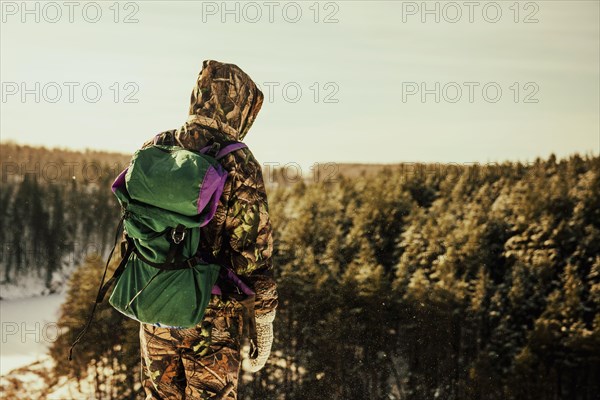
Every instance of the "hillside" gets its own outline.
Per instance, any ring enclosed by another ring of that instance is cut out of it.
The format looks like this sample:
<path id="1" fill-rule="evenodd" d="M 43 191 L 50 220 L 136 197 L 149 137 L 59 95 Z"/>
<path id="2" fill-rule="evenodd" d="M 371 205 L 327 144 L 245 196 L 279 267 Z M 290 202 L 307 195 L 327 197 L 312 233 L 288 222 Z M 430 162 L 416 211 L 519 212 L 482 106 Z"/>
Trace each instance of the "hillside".
<path id="1" fill-rule="evenodd" d="M 269 188 L 269 209 L 275 232 L 274 274 L 279 285 L 280 303 L 275 323 L 276 335 L 272 356 L 266 368 L 254 376 L 244 376 L 239 399 L 312 399 L 513 400 L 595 399 L 600 388 L 597 378 L 600 364 L 600 157 L 574 155 L 565 159 L 538 159 L 528 165 L 508 162 L 489 166 L 453 166 L 432 174 L 433 165 L 341 166 L 339 180 L 289 183 Z M 51 346 L 53 382 L 96 382 L 90 393 L 133 400 L 139 371 L 137 326 L 103 303 L 97 321 L 72 364 L 64 362 L 68 346 L 86 318 L 103 265 L 99 257 L 67 257 L 82 234 L 107 246 L 116 216 L 107 180 L 101 185 L 68 184 L 51 186 L 27 179 L 2 186 L 2 230 L 5 243 L 38 243 L 40 250 L 54 255 L 41 264 L 32 262 L 30 253 L 10 250 L 11 267 L 1 272 L 14 283 L 31 272 L 56 278 L 58 269 L 47 260 L 71 261 L 73 268 L 59 319 L 63 334 Z M 27 398 L 26 382 L 13 392 Z M 18 223 L 23 227 L 20 237 L 10 229 Z M 51 248 L 63 249 L 64 253 L 52 254 Z"/>

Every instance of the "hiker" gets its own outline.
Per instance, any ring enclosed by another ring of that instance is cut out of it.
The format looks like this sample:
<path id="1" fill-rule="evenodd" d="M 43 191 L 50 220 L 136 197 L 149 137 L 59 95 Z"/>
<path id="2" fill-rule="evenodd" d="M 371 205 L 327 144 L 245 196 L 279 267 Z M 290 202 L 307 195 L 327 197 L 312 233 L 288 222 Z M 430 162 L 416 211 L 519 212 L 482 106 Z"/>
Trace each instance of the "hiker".
<path id="1" fill-rule="evenodd" d="M 236 399 L 238 380 L 242 359 L 241 341 L 246 330 L 241 303 L 224 293 L 212 295 L 202 322 L 195 327 L 180 329 L 156 326 L 156 324 L 140 324 L 140 338 L 144 390 L 148 399 Z M 266 193 L 260 165 L 248 148 L 242 148 L 231 152 L 218 161 L 229 173 L 214 216 L 201 230 L 200 253 L 213 255 L 219 264 L 231 268 L 255 293 L 254 307 L 257 338 L 258 356 L 248 360 L 248 370 L 257 371 L 265 365 L 270 352 L 272 340 L 272 325 L 277 305 L 276 285 L 271 275 L 273 242 Z M 205 60 L 192 93 L 188 119 L 180 129 L 162 132 L 144 144 L 143 148 L 156 144 L 173 145 L 197 151 L 211 144 L 243 140 L 254 121 L 262 105 L 263 95 L 254 82 L 237 65 Z"/>

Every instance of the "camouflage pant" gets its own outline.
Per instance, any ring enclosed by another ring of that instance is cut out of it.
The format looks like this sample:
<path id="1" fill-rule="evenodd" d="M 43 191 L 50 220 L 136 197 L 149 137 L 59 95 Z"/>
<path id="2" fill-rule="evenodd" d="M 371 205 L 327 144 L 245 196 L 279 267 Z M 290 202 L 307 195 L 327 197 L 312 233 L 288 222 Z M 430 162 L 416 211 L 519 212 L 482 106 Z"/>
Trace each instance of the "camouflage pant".
<path id="1" fill-rule="evenodd" d="M 155 399 L 173 400 L 178 399 L 236 399 L 238 378 L 240 367 L 240 341 L 242 325 L 240 316 L 222 311 L 207 310 L 203 322 L 197 327 L 186 329 L 169 329 L 141 323 L 140 336 L 144 390 L 146 394 L 146 400 Z"/>

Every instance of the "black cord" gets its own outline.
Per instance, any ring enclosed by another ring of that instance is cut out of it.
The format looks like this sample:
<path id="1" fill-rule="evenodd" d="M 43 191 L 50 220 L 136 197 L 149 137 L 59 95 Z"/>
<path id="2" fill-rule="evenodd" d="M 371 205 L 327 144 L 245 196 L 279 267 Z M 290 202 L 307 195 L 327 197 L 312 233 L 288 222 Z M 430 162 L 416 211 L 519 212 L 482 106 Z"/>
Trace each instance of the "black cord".
<path id="1" fill-rule="evenodd" d="M 72 359 L 72 353 L 74 348 L 81 340 L 87 331 L 93 319 L 96 308 L 100 301 L 99 301 L 107 272 L 108 266 L 113 254 L 117 244 L 125 216 L 125 213 L 121 218 L 117 227 L 115 238 L 114 245 L 108 257 L 103 274 L 96 298 L 93 305 L 92 310 L 86 324 L 82 330 L 78 335 L 75 340 L 70 347 L 68 359 L 70 362 Z"/>

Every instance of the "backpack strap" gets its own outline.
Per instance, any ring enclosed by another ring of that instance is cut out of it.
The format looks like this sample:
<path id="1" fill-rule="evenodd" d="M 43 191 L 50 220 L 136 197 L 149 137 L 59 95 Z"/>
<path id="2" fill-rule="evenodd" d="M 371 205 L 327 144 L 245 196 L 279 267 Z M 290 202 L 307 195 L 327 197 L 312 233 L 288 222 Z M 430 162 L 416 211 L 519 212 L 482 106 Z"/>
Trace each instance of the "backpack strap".
<path id="1" fill-rule="evenodd" d="M 161 270 L 165 270 L 169 271 L 190 268 L 198 264 L 208 264 L 202 257 L 198 256 L 194 256 L 182 261 L 176 262 L 172 262 L 156 263 L 149 260 L 142 254 L 133 246 L 133 251 L 140 260 L 149 265 L 153 267 Z"/>
<path id="2" fill-rule="evenodd" d="M 234 151 L 238 150 L 242 148 L 247 148 L 246 143 L 234 141 L 236 142 L 230 142 L 221 147 L 221 144 L 217 142 L 214 142 L 200 149 L 200 153 L 210 155 L 219 160 L 228 154 Z"/>
<path id="3" fill-rule="evenodd" d="M 243 307 L 243 314 L 244 324 L 247 328 L 248 335 L 250 344 L 249 357 L 251 359 L 256 359 L 258 356 L 258 344 L 256 326 L 255 303 L 256 296 L 253 294 L 245 297 L 244 299 L 238 300 Z"/>
<path id="4" fill-rule="evenodd" d="M 230 144 L 229 144 L 222 148 L 217 154 L 215 158 L 218 160 L 222 158 L 226 155 L 232 152 L 243 148 L 247 148 L 246 144 L 242 142 L 235 142 Z"/>
<path id="5" fill-rule="evenodd" d="M 98 293 L 87 321 L 84 327 L 76 337 L 69 350 L 68 360 L 72 361 L 72 353 L 74 348 L 82 339 L 89 328 L 93 318 L 97 305 L 101 303 L 106 293 L 110 287 L 124 271 L 127 260 L 133 249 L 133 243 L 129 243 L 126 251 L 119 265 L 112 276 L 106 284 L 104 284 L 109 264 L 117 244 L 120 232 L 123 227 L 123 223 L 126 215 L 124 212 L 119 222 L 116 230 L 114 244 L 107 259 L 104 271 L 98 291 Z"/>
<path id="6" fill-rule="evenodd" d="M 122 258 L 120 263 L 114 272 L 111 278 L 103 285 L 101 283 L 101 288 L 98 294 L 95 302 L 98 304 L 102 302 L 107 292 L 110 288 L 118 279 L 124 271 L 128 260 L 135 247 L 132 240 L 127 235 L 125 245 L 125 251 L 123 251 L 123 246 L 121 249 L 121 254 Z"/>

